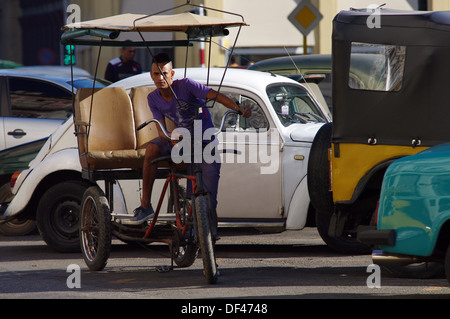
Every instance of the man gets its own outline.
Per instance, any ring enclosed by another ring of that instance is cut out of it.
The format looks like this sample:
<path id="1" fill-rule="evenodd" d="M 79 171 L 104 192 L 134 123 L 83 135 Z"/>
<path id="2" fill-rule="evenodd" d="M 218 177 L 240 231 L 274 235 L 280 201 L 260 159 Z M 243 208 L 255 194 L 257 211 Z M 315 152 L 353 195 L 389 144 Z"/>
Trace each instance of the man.
<path id="1" fill-rule="evenodd" d="M 240 111 L 239 107 L 232 100 L 212 89 L 190 79 L 173 80 L 174 73 L 171 59 L 167 54 L 161 53 L 153 58 L 150 75 L 157 89 L 148 95 L 148 103 L 155 119 L 160 120 L 165 127 L 165 117 L 171 119 L 177 127 L 185 128 L 191 130 L 191 124 L 195 116 L 195 108 L 191 104 L 198 105 L 198 99 L 213 99 L 230 109 Z M 141 206 L 135 209 L 133 218 L 121 222 L 130 225 L 138 225 L 153 217 L 154 212 L 150 202 L 152 190 L 157 171 L 157 165 L 151 164 L 153 160 L 161 156 L 170 155 L 172 147 L 176 143 L 166 138 L 158 125 L 159 137 L 151 141 L 147 146 L 143 169 L 143 195 L 141 201 Z M 220 170 L 220 163 L 215 162 L 208 164 L 204 161 L 200 164 L 203 172 L 203 180 L 206 191 L 210 191 L 212 208 L 215 212 L 217 204 L 217 195 Z M 207 108 L 203 108 L 199 116 L 202 121 L 202 132 L 214 126 Z M 243 116 L 247 118 L 251 115 L 250 109 L 244 105 Z M 179 101 L 188 102 L 188 108 L 179 105 Z"/>
<path id="2" fill-rule="evenodd" d="M 125 78 L 142 73 L 142 69 L 141 65 L 134 60 L 136 49 L 132 47 L 123 47 L 121 51 L 121 56 L 117 58 L 113 59 L 108 63 L 105 73 L 105 79 L 111 82 L 116 82 Z"/>

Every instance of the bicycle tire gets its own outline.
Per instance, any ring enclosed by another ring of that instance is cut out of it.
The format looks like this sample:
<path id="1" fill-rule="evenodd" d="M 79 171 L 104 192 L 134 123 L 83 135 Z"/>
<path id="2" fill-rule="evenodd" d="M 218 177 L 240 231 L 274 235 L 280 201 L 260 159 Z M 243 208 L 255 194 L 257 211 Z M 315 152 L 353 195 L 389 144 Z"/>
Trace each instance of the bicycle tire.
<path id="1" fill-rule="evenodd" d="M 80 241 L 82 254 L 86 264 L 90 270 L 97 271 L 104 269 L 110 254 L 112 237 L 111 230 L 111 215 L 108 202 L 102 190 L 96 186 L 92 186 L 87 189 L 84 194 L 82 200 L 82 205 L 80 215 Z"/>
<path id="2" fill-rule="evenodd" d="M 177 264 L 176 265 L 182 268 L 190 267 L 195 261 L 197 259 L 198 251 L 199 251 L 198 247 L 194 242 L 190 241 L 188 241 L 185 246 L 179 246 L 173 261 Z"/>
<path id="3" fill-rule="evenodd" d="M 206 196 L 197 196 L 195 199 L 195 206 L 196 218 L 198 230 L 198 236 L 203 263 L 204 271 L 204 275 L 208 284 L 213 284 L 217 282 L 218 277 L 215 256 L 214 245 L 211 231 L 210 220 L 208 212 L 209 211 L 208 204 L 208 200 Z"/>
<path id="4" fill-rule="evenodd" d="M 181 239 L 184 241 L 183 245 L 180 244 L 175 252 L 174 261 L 177 266 L 185 268 L 185 267 L 189 267 L 194 263 L 197 258 L 199 248 L 194 239 L 194 233 L 191 226 L 186 226 L 187 223 L 191 222 L 192 218 L 188 218 L 187 213 L 190 207 L 190 200 L 186 198 L 186 192 L 185 188 L 177 183 L 173 182 L 172 189 L 176 189 L 175 184 L 178 190 L 178 191 L 171 196 L 172 200 L 173 209 L 176 210 L 177 208 L 174 204 L 174 200 L 178 202 L 178 207 L 181 215 L 180 220 L 181 228 L 177 229 L 182 234 L 182 227 L 189 227 L 184 238 Z"/>

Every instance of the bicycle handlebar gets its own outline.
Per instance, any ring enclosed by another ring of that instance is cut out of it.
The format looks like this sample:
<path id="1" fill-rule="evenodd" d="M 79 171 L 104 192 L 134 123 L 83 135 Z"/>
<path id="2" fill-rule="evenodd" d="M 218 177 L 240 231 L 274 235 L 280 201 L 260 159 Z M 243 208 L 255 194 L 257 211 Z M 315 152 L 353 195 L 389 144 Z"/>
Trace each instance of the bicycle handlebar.
<path id="1" fill-rule="evenodd" d="M 169 136 L 169 135 L 164 127 L 160 121 L 156 119 L 151 119 L 146 121 L 137 127 L 137 130 L 141 130 L 142 129 L 149 124 L 153 122 L 157 124 L 158 124 L 161 129 L 163 133 L 168 139 L 175 141 L 179 139 L 174 137 Z"/>
<path id="2" fill-rule="evenodd" d="M 141 124 L 137 127 L 137 130 L 140 130 L 151 123 L 154 122 L 159 125 L 164 135 L 169 139 L 175 141 L 179 140 L 179 138 L 177 137 L 172 137 L 168 134 L 166 130 L 160 121 L 156 119 L 150 119 Z M 219 130 L 215 133 L 212 135 L 218 135 L 222 130 L 224 126 L 226 117 L 230 114 L 234 113 L 235 114 L 242 115 L 242 111 L 238 111 L 230 110 L 223 115 L 221 123 Z"/>

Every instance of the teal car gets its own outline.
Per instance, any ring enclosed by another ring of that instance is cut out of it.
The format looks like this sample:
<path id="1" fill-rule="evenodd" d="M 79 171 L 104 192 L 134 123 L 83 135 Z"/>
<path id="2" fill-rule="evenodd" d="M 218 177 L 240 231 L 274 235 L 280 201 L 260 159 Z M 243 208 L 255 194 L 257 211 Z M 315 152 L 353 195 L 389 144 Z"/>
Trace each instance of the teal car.
<path id="1" fill-rule="evenodd" d="M 388 167 L 383 180 L 376 221 L 376 229 L 360 231 L 359 236 L 360 240 L 368 244 L 377 245 L 381 250 L 374 251 L 372 256 L 375 263 L 393 268 L 404 267 L 409 264 L 428 263 L 434 263 L 443 264 L 450 285 L 450 142 L 432 147 L 415 155 L 404 157 L 395 161 Z"/>

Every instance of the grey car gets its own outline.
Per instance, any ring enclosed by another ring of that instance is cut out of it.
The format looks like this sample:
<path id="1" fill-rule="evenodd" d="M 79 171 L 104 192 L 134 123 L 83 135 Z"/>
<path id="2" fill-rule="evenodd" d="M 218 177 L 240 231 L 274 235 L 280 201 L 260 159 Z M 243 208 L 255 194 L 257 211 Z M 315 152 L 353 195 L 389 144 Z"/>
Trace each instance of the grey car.
<path id="1" fill-rule="evenodd" d="M 72 114 L 72 76 L 69 68 L 57 66 L 47 66 L 45 67 L 26 67 L 0 70 L 0 150 L 16 146 L 49 136 L 58 126 Z M 83 87 L 92 87 L 94 78 L 82 69 L 76 69 L 73 73 L 73 80 L 74 90 Z M 108 82 L 97 81 L 97 86 L 102 87 L 108 84 Z"/>
<path id="2" fill-rule="evenodd" d="M 87 71 L 77 68 L 73 68 L 73 76 L 70 67 L 56 66 L 32 66 L 0 70 L 0 199 L 0 203 L 8 202 L 12 197 L 10 192 L 9 181 L 14 172 L 27 168 L 29 162 L 37 153 L 47 137 L 51 134 L 66 120 L 72 115 L 72 81 L 74 94 L 78 88 L 93 87 L 93 78 Z M 34 221 L 25 220 L 14 220 L 5 224 L 0 224 L 0 234 L 9 235 L 23 235 L 34 229 Z M 103 87 L 111 83 L 97 78 L 96 87 Z"/>
<path id="3" fill-rule="evenodd" d="M 286 76 L 302 81 L 302 78 L 297 78 L 301 75 L 306 78 L 310 77 L 313 75 L 320 75 L 324 79 L 318 84 L 329 107 L 332 105 L 331 74 L 331 54 L 314 54 L 312 55 L 305 55 L 287 56 L 272 58 L 260 61 L 248 67 L 248 69 L 252 70 L 269 72 Z"/>

